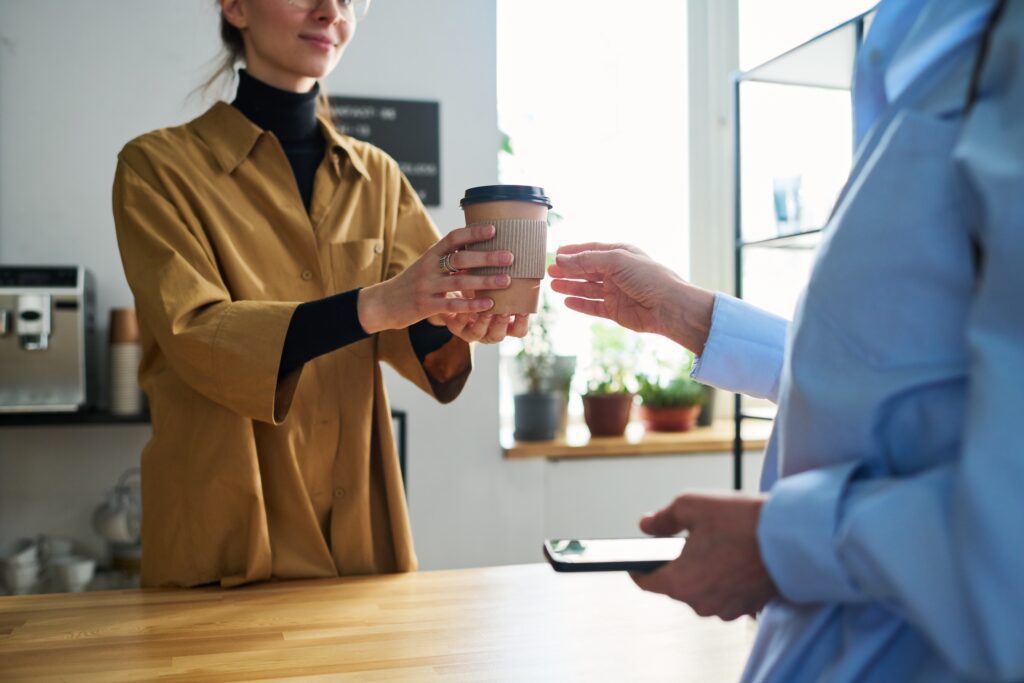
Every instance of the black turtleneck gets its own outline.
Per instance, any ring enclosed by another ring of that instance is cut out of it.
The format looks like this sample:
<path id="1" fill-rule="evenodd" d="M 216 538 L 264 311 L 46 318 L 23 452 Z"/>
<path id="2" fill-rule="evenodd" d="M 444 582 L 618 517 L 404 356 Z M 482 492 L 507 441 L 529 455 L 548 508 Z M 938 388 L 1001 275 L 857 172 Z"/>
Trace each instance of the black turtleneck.
<path id="1" fill-rule="evenodd" d="M 308 213 L 311 205 L 315 173 L 323 159 L 326 147 L 326 140 L 320 128 L 316 113 L 319 85 L 315 85 L 308 93 L 296 93 L 279 89 L 259 81 L 242 69 L 239 73 L 239 85 L 233 105 L 259 127 L 274 134 L 281 144 L 291 166 L 301 197 Z"/>
<path id="2" fill-rule="evenodd" d="M 275 134 L 281 144 L 294 174 L 300 195 L 308 213 L 310 208 L 316 171 L 324 158 L 326 141 L 316 115 L 319 86 L 306 93 L 295 93 L 278 89 L 256 79 L 243 69 L 239 73 L 239 85 L 233 105 L 256 125 Z M 357 304 L 359 290 L 355 289 L 297 306 L 289 325 L 282 353 L 278 377 L 283 377 L 314 358 L 368 337 L 358 318 Z M 446 328 L 435 327 L 425 320 L 409 328 L 410 339 L 415 353 L 420 361 L 451 339 L 452 335 Z"/>

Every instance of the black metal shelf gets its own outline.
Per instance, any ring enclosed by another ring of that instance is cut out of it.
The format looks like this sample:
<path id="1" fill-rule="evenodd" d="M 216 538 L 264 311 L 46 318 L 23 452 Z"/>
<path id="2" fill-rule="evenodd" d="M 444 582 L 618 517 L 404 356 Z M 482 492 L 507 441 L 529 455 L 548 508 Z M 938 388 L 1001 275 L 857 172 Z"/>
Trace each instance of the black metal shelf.
<path id="1" fill-rule="evenodd" d="M 149 415 L 145 413 L 139 415 L 125 416 L 115 415 L 103 410 L 88 410 L 76 412 L 34 412 L 0 413 L 0 427 L 32 427 L 37 426 L 58 427 L 62 426 L 147 425 L 150 421 Z"/>
<path id="2" fill-rule="evenodd" d="M 734 271 L 735 295 L 741 299 L 743 295 L 744 249 L 750 248 L 794 249 L 811 250 L 818 247 L 823 227 L 810 228 L 791 233 L 760 239 L 744 240 L 741 177 L 740 85 L 750 81 L 844 90 L 850 88 L 853 67 L 868 21 L 874 10 L 860 15 L 753 69 L 736 75 L 733 80 L 734 208 Z M 775 420 L 775 409 L 744 408 L 741 395 L 737 393 L 734 402 L 733 484 L 738 491 L 742 488 L 742 459 L 744 451 L 742 424 L 744 420 Z"/>

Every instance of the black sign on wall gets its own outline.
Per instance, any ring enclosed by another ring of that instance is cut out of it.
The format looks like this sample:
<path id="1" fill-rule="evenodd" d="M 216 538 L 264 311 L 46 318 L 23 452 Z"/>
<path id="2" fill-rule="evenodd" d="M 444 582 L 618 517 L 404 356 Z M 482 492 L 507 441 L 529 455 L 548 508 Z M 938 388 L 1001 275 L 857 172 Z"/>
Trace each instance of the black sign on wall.
<path id="1" fill-rule="evenodd" d="M 329 100 L 335 125 L 345 134 L 380 147 L 396 160 L 426 206 L 440 206 L 440 177 L 439 102 L 394 100 L 330 96 Z"/>

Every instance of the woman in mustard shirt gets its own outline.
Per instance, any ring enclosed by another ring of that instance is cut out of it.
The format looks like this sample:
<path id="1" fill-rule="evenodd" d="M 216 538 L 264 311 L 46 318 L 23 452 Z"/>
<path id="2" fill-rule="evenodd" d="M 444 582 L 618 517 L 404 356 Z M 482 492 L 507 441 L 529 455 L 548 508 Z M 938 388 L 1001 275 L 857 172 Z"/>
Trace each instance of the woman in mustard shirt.
<path id="1" fill-rule="evenodd" d="M 233 104 L 220 102 L 186 125 L 154 131 L 130 142 L 120 153 L 113 193 L 115 225 L 126 276 L 135 297 L 145 352 L 139 379 L 150 401 L 154 434 L 143 451 L 143 585 L 192 585 L 216 582 L 226 586 L 273 578 L 302 578 L 415 570 L 416 562 L 379 360 L 443 402 L 456 398 L 471 368 L 470 343 L 524 335 L 527 319 L 487 315 L 491 300 L 471 297 L 474 290 L 507 287 L 508 275 L 473 276 L 462 269 L 512 263 L 509 252 L 469 252 L 459 248 L 491 237 L 493 227 L 458 228 L 442 239 L 395 161 L 377 148 L 340 134 L 318 109 L 319 83 L 337 64 L 368 3 L 345 0 L 219 0 L 227 69 L 244 62 Z"/>

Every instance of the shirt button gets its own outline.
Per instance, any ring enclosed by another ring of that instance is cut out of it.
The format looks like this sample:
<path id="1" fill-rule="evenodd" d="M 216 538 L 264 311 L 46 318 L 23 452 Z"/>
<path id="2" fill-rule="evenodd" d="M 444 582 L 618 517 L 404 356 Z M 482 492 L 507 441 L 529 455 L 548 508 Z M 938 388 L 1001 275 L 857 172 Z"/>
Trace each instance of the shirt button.
<path id="1" fill-rule="evenodd" d="M 339 487 L 334 490 L 334 497 L 339 500 L 344 498 L 346 494 L 346 489 Z"/>
<path id="2" fill-rule="evenodd" d="M 311 271 L 307 269 L 306 269 L 301 272 L 301 278 L 306 281 L 310 281 L 312 279 L 313 275 Z"/>
<path id="3" fill-rule="evenodd" d="M 380 254 L 382 253 L 383 249 L 383 245 L 378 243 L 379 244 L 375 244 L 373 249 L 375 253 Z"/>

